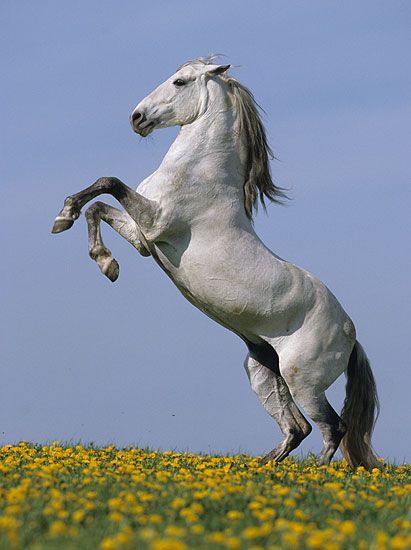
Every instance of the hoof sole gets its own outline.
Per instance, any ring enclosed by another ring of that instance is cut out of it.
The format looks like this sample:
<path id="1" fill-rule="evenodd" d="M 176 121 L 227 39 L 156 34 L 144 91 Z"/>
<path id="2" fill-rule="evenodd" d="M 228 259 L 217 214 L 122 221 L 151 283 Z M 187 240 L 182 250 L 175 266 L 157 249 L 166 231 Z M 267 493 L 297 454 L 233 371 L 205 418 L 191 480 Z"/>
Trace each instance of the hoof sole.
<path id="1" fill-rule="evenodd" d="M 55 220 L 52 230 L 52 233 L 55 234 L 62 232 L 69 229 L 73 226 L 75 220 L 68 218 L 57 217 Z"/>

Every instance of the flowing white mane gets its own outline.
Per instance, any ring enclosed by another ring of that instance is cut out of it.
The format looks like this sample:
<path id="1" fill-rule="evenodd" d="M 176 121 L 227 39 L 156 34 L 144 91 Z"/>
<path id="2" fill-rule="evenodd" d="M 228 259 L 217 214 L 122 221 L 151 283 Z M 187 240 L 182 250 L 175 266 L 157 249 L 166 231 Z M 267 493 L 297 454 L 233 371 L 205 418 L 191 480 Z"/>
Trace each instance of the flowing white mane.
<path id="1" fill-rule="evenodd" d="M 247 157 L 244 184 L 244 206 L 248 218 L 252 219 L 253 211 L 257 210 L 259 198 L 265 209 L 265 198 L 273 202 L 279 203 L 288 198 L 283 189 L 273 183 L 271 173 L 269 160 L 274 157 L 267 140 L 266 133 L 259 112 L 259 106 L 250 90 L 233 77 L 225 73 L 220 76 L 228 85 L 238 117 L 238 126 L 239 134 L 247 148 Z M 188 61 L 178 69 L 191 65 L 212 65 L 214 57 L 210 56 L 206 58 L 200 58 Z"/>

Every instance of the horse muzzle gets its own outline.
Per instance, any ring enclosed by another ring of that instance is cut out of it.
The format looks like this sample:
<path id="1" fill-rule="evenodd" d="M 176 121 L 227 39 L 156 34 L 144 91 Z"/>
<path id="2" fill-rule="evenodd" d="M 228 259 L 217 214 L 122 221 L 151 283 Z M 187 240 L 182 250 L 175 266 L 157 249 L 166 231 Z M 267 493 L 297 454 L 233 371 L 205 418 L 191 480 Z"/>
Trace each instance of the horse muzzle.
<path id="1" fill-rule="evenodd" d="M 131 115 L 130 122 L 132 127 L 134 131 L 143 137 L 146 137 L 153 129 L 156 122 L 148 120 L 145 114 L 140 111 L 134 110 Z"/>

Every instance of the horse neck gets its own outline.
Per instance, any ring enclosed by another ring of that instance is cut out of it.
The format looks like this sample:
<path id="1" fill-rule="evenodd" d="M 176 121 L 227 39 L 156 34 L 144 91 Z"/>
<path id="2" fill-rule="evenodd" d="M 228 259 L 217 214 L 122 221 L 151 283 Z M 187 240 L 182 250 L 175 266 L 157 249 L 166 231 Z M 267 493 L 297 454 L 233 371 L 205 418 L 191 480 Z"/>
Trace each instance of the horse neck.
<path id="1" fill-rule="evenodd" d="M 218 189 L 220 195 L 225 193 L 243 199 L 244 169 L 244 147 L 236 137 L 235 129 L 236 125 L 236 113 L 220 89 L 210 98 L 209 105 L 205 112 L 190 124 L 184 125 L 163 160 L 162 167 L 167 169 L 170 174 L 174 170 L 180 175 L 185 172 L 189 181 L 193 174 L 195 180 L 197 174 L 206 179 L 209 184 Z"/>

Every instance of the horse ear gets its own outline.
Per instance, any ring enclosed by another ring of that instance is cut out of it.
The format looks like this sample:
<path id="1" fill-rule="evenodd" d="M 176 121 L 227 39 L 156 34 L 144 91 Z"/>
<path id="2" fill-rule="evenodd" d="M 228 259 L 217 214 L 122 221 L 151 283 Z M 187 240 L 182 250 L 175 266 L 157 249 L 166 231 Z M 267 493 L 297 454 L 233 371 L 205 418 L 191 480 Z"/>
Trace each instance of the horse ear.
<path id="1" fill-rule="evenodd" d="M 222 74 L 228 70 L 229 69 L 231 65 L 229 64 L 225 65 L 221 65 L 215 66 L 212 69 L 208 70 L 206 74 L 209 76 L 216 76 Z"/>

